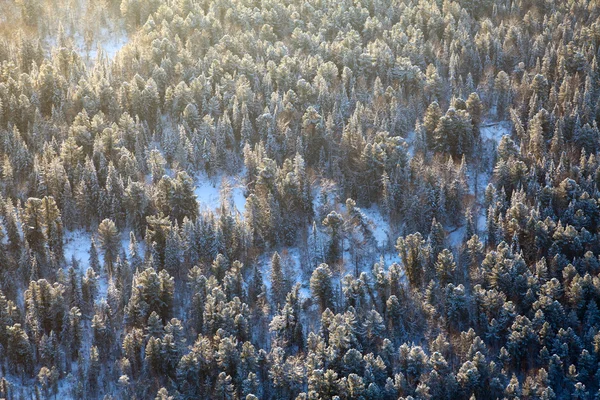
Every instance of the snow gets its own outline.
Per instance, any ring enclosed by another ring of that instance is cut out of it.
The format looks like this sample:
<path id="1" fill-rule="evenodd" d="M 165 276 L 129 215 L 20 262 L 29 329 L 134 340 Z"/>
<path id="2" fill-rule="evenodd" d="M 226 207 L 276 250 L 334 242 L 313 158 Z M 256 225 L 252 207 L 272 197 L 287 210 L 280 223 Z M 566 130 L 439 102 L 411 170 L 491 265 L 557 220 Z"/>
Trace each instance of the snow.
<path id="1" fill-rule="evenodd" d="M 291 247 L 278 250 L 284 264 L 289 268 L 284 269 L 284 273 L 287 273 L 286 278 L 290 280 L 292 287 L 300 283 L 299 295 L 301 300 L 306 300 L 312 298 L 309 283 L 310 275 L 306 276 L 302 263 L 302 256 L 299 248 L 295 247 Z M 264 288 L 270 296 L 272 286 L 270 274 L 271 274 L 271 258 L 273 254 L 272 252 L 267 252 L 259 257 L 258 264 L 262 275 Z"/>
<path id="2" fill-rule="evenodd" d="M 67 231 L 64 236 L 64 253 L 66 262 L 70 267 L 73 256 L 77 261 L 78 267 L 78 271 L 81 275 L 85 274 L 89 266 L 89 250 L 91 246 L 92 233 L 82 230 L 76 230 L 74 231 Z M 95 272 L 98 274 L 98 293 L 97 300 L 106 299 L 107 295 L 109 282 L 105 271 L 103 270 Z M 127 250 L 129 246 L 129 232 L 121 232 L 121 247 Z M 100 265 L 104 265 L 102 252 L 98 247 L 97 243 L 98 257 Z"/>
<path id="3" fill-rule="evenodd" d="M 378 258 L 375 262 L 383 261 L 386 269 L 393 263 L 400 263 L 400 258 L 394 246 L 399 232 L 394 227 L 390 225 L 390 221 L 382 214 L 380 209 L 375 205 L 367 208 L 361 208 L 361 212 L 364 214 L 371 226 L 374 237 L 377 243 L 378 251 Z M 373 264 L 372 263 L 365 266 L 369 271 Z"/>
<path id="4" fill-rule="evenodd" d="M 88 48 L 85 37 L 81 27 L 62 24 L 66 27 L 71 27 L 71 29 L 66 29 L 65 33 L 67 41 L 70 41 L 74 49 L 84 60 L 88 68 L 93 67 L 95 63 L 102 59 L 110 61 L 114 59 L 119 51 L 131 40 L 127 33 L 123 24 L 116 21 L 107 21 L 105 26 L 98 30 L 94 31 Z M 54 35 L 48 35 L 45 39 L 47 47 L 51 52 L 58 44 L 58 37 L 55 33 Z"/>
<path id="5" fill-rule="evenodd" d="M 123 47 L 128 41 L 128 37 L 123 35 L 117 35 L 113 36 L 109 36 L 105 41 L 101 40 L 91 47 L 89 53 L 88 53 L 90 61 L 98 61 L 99 54 L 104 58 L 109 60 L 113 60 L 117 54 Z M 81 52 L 81 54 L 85 54 L 85 46 L 78 42 L 78 47 Z"/>
<path id="6" fill-rule="evenodd" d="M 311 295 L 310 287 L 307 285 L 301 286 L 299 293 L 300 298 L 307 300 L 312 298 L 312 293 Z"/>
<path id="7" fill-rule="evenodd" d="M 239 187 L 236 187 L 232 189 L 232 196 L 233 204 L 237 210 L 243 213 L 244 209 L 245 209 L 246 199 L 243 188 Z"/>
<path id="8" fill-rule="evenodd" d="M 123 34 L 118 35 L 109 35 L 109 36 L 106 42 L 100 42 L 99 45 L 103 50 L 105 54 L 109 59 L 113 59 L 116 55 L 123 47 L 128 42 L 129 38 Z"/>
<path id="9" fill-rule="evenodd" d="M 240 177 L 238 176 L 232 178 L 222 177 L 209 178 L 203 174 L 199 174 L 196 179 L 196 187 L 195 192 L 200 209 L 214 212 L 220 208 L 221 202 L 222 189 L 226 186 L 230 188 L 230 196 L 227 200 L 234 210 L 242 214 L 244 213 L 246 200 L 244 193 L 245 187 Z"/>
<path id="10" fill-rule="evenodd" d="M 387 269 L 391 264 L 395 263 L 399 264 L 401 263 L 401 259 L 398 253 L 399 252 L 394 252 L 390 251 L 390 252 L 385 253 L 382 257 L 384 264 L 384 269 L 388 270 Z"/>
<path id="11" fill-rule="evenodd" d="M 67 264 L 70 265 L 73 257 L 77 260 L 81 274 L 85 272 L 89 266 L 89 250 L 91 246 L 91 233 L 80 230 L 74 231 L 67 231 L 64 236 L 64 253 Z"/>
<path id="12" fill-rule="evenodd" d="M 89 261 L 89 252 L 91 245 L 92 234 L 83 230 L 78 230 L 74 231 L 67 231 L 64 237 L 64 248 L 65 260 L 70 267 L 73 256 L 77 262 L 79 275 L 84 275 L 90 266 Z M 108 283 L 106 275 L 101 271 L 95 271 L 98 275 L 98 293 L 97 300 L 107 297 Z M 103 265 L 103 256 L 100 250 L 98 252 L 98 256 L 100 265 Z"/>
<path id="13" fill-rule="evenodd" d="M 486 229 L 487 221 L 487 214 L 486 210 L 482 210 L 482 212 L 480 212 L 477 218 L 477 230 L 479 231 L 483 231 Z"/>
<path id="14" fill-rule="evenodd" d="M 217 184 L 206 179 L 201 179 L 197 181 L 196 186 L 195 193 L 197 197 L 197 200 L 201 209 L 206 208 L 212 210 L 214 210 L 218 208 L 220 204 L 220 199 L 221 183 Z"/>
<path id="15" fill-rule="evenodd" d="M 462 226 L 460 227 L 455 229 L 448 234 L 447 239 L 451 247 L 457 248 L 461 246 L 466 230 L 466 226 Z"/>
<path id="16" fill-rule="evenodd" d="M 415 131 L 410 131 L 406 136 L 404 139 L 406 143 L 407 147 L 406 148 L 410 158 L 414 157 L 414 147 Z"/>
<path id="17" fill-rule="evenodd" d="M 389 238 L 390 240 L 391 229 L 389 224 L 381 213 L 377 206 L 373 206 L 368 208 L 361 208 L 361 210 L 371 224 L 372 231 L 375 238 L 379 247 L 385 247 L 388 243 Z"/>
<path id="18" fill-rule="evenodd" d="M 477 174 L 477 181 L 471 185 L 471 193 L 477 195 L 476 201 L 477 203 L 477 215 L 474 215 L 477 230 L 484 233 L 487 222 L 487 211 L 483 206 L 483 201 L 486 187 L 491 180 L 493 175 L 493 165 L 490 168 Z M 484 145 L 485 151 L 492 152 L 498 145 L 503 136 L 510 135 L 512 129 L 512 125 L 510 121 L 503 121 L 494 123 L 490 122 L 482 124 L 480 132 Z M 474 184 L 477 183 L 477 193 L 474 192 Z"/>
<path id="19" fill-rule="evenodd" d="M 484 141 L 490 141 L 494 142 L 499 143 L 504 135 L 509 135 L 511 131 L 511 121 L 502 121 L 495 123 L 484 123 L 480 128 L 480 132 L 481 136 Z"/>
<path id="20" fill-rule="evenodd" d="M 87 62 L 89 68 L 101 59 L 110 61 L 114 59 L 119 51 L 129 42 L 129 37 L 122 28 L 115 28 L 110 30 L 105 28 L 99 33 L 101 34 L 95 36 L 93 41 L 88 49 L 82 36 L 78 32 L 73 36 L 74 45 L 79 54 L 87 56 Z"/>

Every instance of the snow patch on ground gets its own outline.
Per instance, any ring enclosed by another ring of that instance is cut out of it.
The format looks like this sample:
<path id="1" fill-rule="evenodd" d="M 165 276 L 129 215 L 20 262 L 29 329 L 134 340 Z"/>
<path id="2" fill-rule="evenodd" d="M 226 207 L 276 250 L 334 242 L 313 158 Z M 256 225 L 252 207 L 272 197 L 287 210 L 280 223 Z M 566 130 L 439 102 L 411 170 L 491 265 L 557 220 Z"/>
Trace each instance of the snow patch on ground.
<path id="1" fill-rule="evenodd" d="M 384 263 L 384 269 L 387 270 L 391 264 L 395 263 L 399 264 L 401 263 L 401 259 L 398 253 L 399 252 L 393 252 L 392 251 L 385 253 L 382 257 L 382 259 Z M 402 270 L 403 275 L 404 277 L 404 270 Z"/>
<path id="2" fill-rule="evenodd" d="M 209 178 L 203 174 L 199 174 L 196 179 L 196 187 L 195 192 L 199 206 L 202 211 L 215 211 L 220 208 L 222 197 L 222 190 L 226 185 L 230 190 L 230 196 L 226 200 L 233 209 L 243 215 L 245 209 L 246 199 L 244 194 L 245 188 L 240 177 L 237 176 L 232 178 L 220 177 Z"/>
<path id="3" fill-rule="evenodd" d="M 91 245 L 92 233 L 82 230 L 77 230 L 73 231 L 67 231 L 64 235 L 64 255 L 68 266 L 71 266 L 71 261 L 74 257 L 77 262 L 79 274 L 84 275 L 89 267 L 89 252 Z M 107 275 L 103 268 L 96 272 L 98 275 L 98 290 L 97 301 L 107 298 L 107 293 L 109 284 Z M 129 232 L 121 232 L 121 246 L 128 255 L 129 241 Z M 99 262 L 102 267 L 104 262 L 102 251 L 98 247 L 98 243 L 96 244 Z M 137 251 L 143 251 L 140 247 Z"/>
<path id="4" fill-rule="evenodd" d="M 389 223 L 386 219 L 381 213 L 377 206 L 373 206 L 368 208 L 361 208 L 361 210 L 371 224 L 372 231 L 375 238 L 379 247 L 386 247 L 389 240 L 393 240 L 390 238 L 391 230 Z"/>
<path id="5" fill-rule="evenodd" d="M 241 213 L 243 213 L 245 209 L 246 199 L 246 198 L 244 194 L 244 189 L 241 187 L 236 187 L 232 189 L 231 198 L 233 202 L 234 207 Z"/>
<path id="6" fill-rule="evenodd" d="M 471 193 L 476 195 L 477 207 L 477 215 L 473 216 L 475 220 L 476 228 L 480 233 L 485 231 L 487 220 L 487 211 L 483 206 L 484 202 L 485 190 L 487 186 L 491 181 L 493 176 L 493 164 L 490 169 L 478 173 L 476 177 L 477 191 L 474 191 L 474 185 L 471 185 Z M 491 152 L 496 149 L 503 136 L 511 134 L 513 124 L 509 121 L 493 122 L 483 123 L 480 129 L 481 138 L 484 144 L 484 149 Z"/>
<path id="7" fill-rule="evenodd" d="M 212 182 L 206 179 L 199 179 L 196 183 L 196 187 L 195 192 L 200 209 L 205 209 L 214 210 L 218 208 L 220 204 L 220 197 L 221 185 L 220 183 Z"/>
<path id="8" fill-rule="evenodd" d="M 112 61 L 120 50 L 131 40 L 125 29 L 124 24 L 117 21 L 107 21 L 107 25 L 100 29 L 96 29 L 87 43 L 84 32 L 79 28 L 75 26 L 70 29 L 65 29 L 65 37 L 70 46 L 82 57 L 88 68 L 93 67 L 95 63 L 101 60 Z M 54 49 L 58 44 L 58 33 L 49 35 L 44 38 L 48 50 L 52 53 Z"/>
<path id="9" fill-rule="evenodd" d="M 85 272 L 89 266 L 89 250 L 91 246 L 91 233 L 80 230 L 74 231 L 67 231 L 64 236 L 64 253 L 66 262 L 70 267 L 73 257 L 78 262 L 80 273 L 85 273 Z"/>
<path id="10" fill-rule="evenodd" d="M 466 230 L 466 226 L 462 226 L 450 232 L 447 236 L 447 240 L 450 246 L 454 248 L 459 248 L 462 244 Z"/>
<path id="11" fill-rule="evenodd" d="M 487 223 L 487 211 L 483 209 L 482 209 L 477 218 L 477 230 L 481 232 L 485 231 Z"/>
<path id="12" fill-rule="evenodd" d="M 73 36 L 74 43 L 79 53 L 88 57 L 88 63 L 92 65 L 102 59 L 113 60 L 119 51 L 129 42 L 130 38 L 125 29 L 124 24 L 117 21 L 107 21 L 108 25 L 103 27 L 98 31 L 94 32 L 91 42 L 87 48 L 85 39 L 81 32 L 75 32 Z"/>
<path id="13" fill-rule="evenodd" d="M 407 153 L 409 154 L 410 158 L 414 157 L 414 151 L 415 151 L 414 147 L 415 131 L 410 131 L 405 137 L 404 139 L 407 145 L 406 150 L 407 148 Z"/>
<path id="14" fill-rule="evenodd" d="M 504 135 L 509 135 L 512 129 L 512 125 L 510 121 L 500 121 L 502 122 L 489 123 L 485 123 L 481 125 L 480 130 L 480 135 L 484 141 L 493 141 L 499 143 Z"/>
<path id="15" fill-rule="evenodd" d="M 113 59 L 120 50 L 128 43 L 129 39 L 125 32 L 117 35 L 107 35 L 106 41 L 102 41 L 97 45 L 102 49 L 104 53 L 109 59 Z"/>

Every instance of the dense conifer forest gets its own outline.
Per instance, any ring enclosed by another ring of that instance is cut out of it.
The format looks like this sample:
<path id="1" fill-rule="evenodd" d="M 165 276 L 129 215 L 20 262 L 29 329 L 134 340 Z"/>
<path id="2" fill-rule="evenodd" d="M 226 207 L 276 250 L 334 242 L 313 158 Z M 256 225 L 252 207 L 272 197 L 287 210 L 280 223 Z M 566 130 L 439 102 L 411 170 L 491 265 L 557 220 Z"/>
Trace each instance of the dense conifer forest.
<path id="1" fill-rule="evenodd" d="M 6 0 L 0 3 L 0 399 L 310 400 L 600 399 L 600 0 Z"/>

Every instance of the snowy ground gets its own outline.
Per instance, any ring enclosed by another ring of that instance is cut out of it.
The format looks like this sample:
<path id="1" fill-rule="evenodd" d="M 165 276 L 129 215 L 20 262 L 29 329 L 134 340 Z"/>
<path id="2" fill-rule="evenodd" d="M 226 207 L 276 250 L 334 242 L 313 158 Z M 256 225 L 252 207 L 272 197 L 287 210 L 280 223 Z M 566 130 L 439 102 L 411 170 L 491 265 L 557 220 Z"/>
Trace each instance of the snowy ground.
<path id="1" fill-rule="evenodd" d="M 246 199 L 244 195 L 245 186 L 240 176 L 230 177 L 221 177 L 209 178 L 202 174 L 197 176 L 195 193 L 201 210 L 215 211 L 220 208 L 222 201 L 222 189 L 227 186 L 230 191 L 230 197 L 226 199 L 233 208 L 242 215 L 244 214 Z"/>
<path id="2" fill-rule="evenodd" d="M 73 257 L 77 262 L 79 275 L 85 274 L 90 265 L 89 252 L 91 245 L 92 234 L 83 230 L 78 230 L 74 231 L 67 231 L 64 236 L 64 253 L 67 264 L 70 266 Z M 103 268 L 101 271 L 96 271 L 99 277 L 98 282 L 98 293 L 97 300 L 106 299 L 108 288 L 108 278 Z M 129 232 L 121 232 L 121 246 L 128 255 L 129 241 Z M 102 251 L 98 248 L 98 243 L 96 243 L 100 265 L 104 264 Z"/>
<path id="3" fill-rule="evenodd" d="M 485 160 L 481 165 L 486 165 L 485 171 L 477 171 L 477 175 L 472 173 L 470 185 L 471 194 L 476 195 L 476 200 L 475 209 L 476 213 L 473 217 L 477 230 L 480 234 L 485 231 L 487 220 L 487 211 L 483 206 L 486 186 L 490 183 L 493 176 L 493 165 L 488 165 L 489 160 Z M 503 136 L 511 134 L 513 124 L 509 121 L 502 121 L 500 122 L 484 122 L 480 128 L 480 132 L 485 152 L 487 157 L 491 157 L 496 149 Z M 462 238 L 458 243 L 462 242 Z"/>
<path id="4" fill-rule="evenodd" d="M 453 248 L 459 248 L 463 241 L 466 230 L 466 226 L 463 226 L 456 228 L 448 232 L 447 239 L 448 244 Z"/>
<path id="5" fill-rule="evenodd" d="M 480 130 L 485 152 L 487 157 L 491 157 L 497 148 L 503 136 L 510 135 L 512 130 L 512 123 L 509 121 L 503 121 L 495 123 L 483 123 Z M 486 187 L 490 183 L 493 173 L 494 166 L 490 164 L 489 168 L 478 175 L 478 202 L 482 202 L 485 192 Z"/>
<path id="6" fill-rule="evenodd" d="M 82 23 L 76 24 L 70 23 L 67 21 L 62 21 L 65 37 L 71 44 L 84 61 L 89 69 L 102 59 L 107 60 L 113 60 L 117 54 L 130 40 L 129 36 L 122 21 L 107 19 L 101 27 L 93 29 L 87 45 L 84 31 L 88 29 Z M 53 48 L 57 46 L 58 38 L 58 29 L 55 34 L 53 30 L 44 40 L 47 46 L 46 49 L 51 53 Z M 85 14 L 88 10 L 87 0 L 82 0 L 77 10 L 74 15 Z"/>
<path id="7" fill-rule="evenodd" d="M 128 36 L 123 32 L 116 34 L 110 34 L 110 32 L 103 33 L 102 36 L 92 45 L 88 54 L 89 58 L 89 61 L 98 61 L 99 49 L 103 56 L 110 60 L 114 59 L 116 55 L 129 40 Z M 83 45 L 83 41 L 78 42 L 78 46 L 81 54 L 85 54 L 85 46 Z"/>
<path id="8" fill-rule="evenodd" d="M 85 273 L 89 264 L 89 252 L 91 245 L 91 236 L 89 232 L 78 230 L 74 231 L 67 231 L 64 236 L 64 254 L 68 265 L 70 265 L 72 258 L 76 259 L 79 265 L 81 272 Z"/>
<path id="9" fill-rule="evenodd" d="M 485 122 L 481 125 L 480 129 L 480 133 L 482 138 L 484 142 L 489 141 L 499 143 L 503 136 L 511 134 L 512 127 L 512 123 L 509 121 L 503 121 L 499 122 Z"/>
<path id="10" fill-rule="evenodd" d="M 414 147 L 415 131 L 410 131 L 406 136 L 405 138 L 404 138 L 407 145 L 407 152 L 410 158 L 414 157 Z"/>
<path id="11" fill-rule="evenodd" d="M 479 167 L 484 166 L 481 170 L 475 170 L 472 165 L 469 169 L 469 193 L 475 197 L 475 206 L 473 218 L 480 236 L 483 231 L 485 231 L 487 219 L 487 211 L 483 207 L 483 201 L 486 187 L 493 177 L 493 165 L 489 162 L 503 136 L 510 135 L 512 128 L 512 123 L 509 121 L 502 121 L 498 122 L 484 121 L 480 128 L 480 133 L 482 140 L 484 155 L 484 160 L 480 163 Z M 463 240 L 466 230 L 465 226 L 449 228 L 447 240 L 449 245 L 455 248 L 460 246 Z M 379 237 L 377 233 L 375 234 L 381 247 L 382 243 L 379 239 L 383 238 L 386 222 L 377 218 L 377 214 L 372 215 L 366 210 L 362 210 L 372 218 L 374 223 L 382 228 L 383 225 L 384 232 L 379 231 Z M 407 135 L 406 139 L 408 147 L 408 153 L 411 158 L 414 154 L 414 131 Z"/>
<path id="12" fill-rule="evenodd" d="M 391 228 L 388 221 L 384 217 L 377 206 L 373 206 L 369 208 L 361 208 L 361 210 L 370 222 L 373 233 L 379 247 L 387 247 L 390 241 L 395 240 L 391 236 Z"/>

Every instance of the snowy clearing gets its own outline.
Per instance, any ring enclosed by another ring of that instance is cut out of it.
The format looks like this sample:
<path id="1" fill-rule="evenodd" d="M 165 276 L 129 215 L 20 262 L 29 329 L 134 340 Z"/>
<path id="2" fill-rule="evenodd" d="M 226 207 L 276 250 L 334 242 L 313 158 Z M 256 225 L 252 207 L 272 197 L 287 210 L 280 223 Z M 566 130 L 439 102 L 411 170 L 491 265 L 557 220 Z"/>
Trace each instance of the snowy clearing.
<path id="1" fill-rule="evenodd" d="M 512 125 L 510 121 L 500 121 L 502 122 L 490 123 L 485 123 L 481 125 L 480 130 L 480 135 L 484 141 L 491 141 L 499 143 L 503 136 L 510 134 L 512 129 Z"/>
<path id="2" fill-rule="evenodd" d="M 91 245 L 92 233 L 82 230 L 68 231 L 64 233 L 64 253 L 66 262 L 69 267 L 71 266 L 71 261 L 74 257 L 77 262 L 79 275 L 85 274 L 90 265 L 89 252 Z M 101 270 L 95 272 L 99 275 L 98 284 L 98 293 L 97 300 L 106 299 L 109 284 L 107 275 L 103 267 Z M 128 254 L 129 240 L 129 232 L 121 232 L 121 246 Z M 96 243 L 100 265 L 103 266 L 104 260 L 102 252 L 98 247 L 98 243 Z"/>
<path id="3" fill-rule="evenodd" d="M 245 188 L 240 177 L 227 178 L 219 176 L 220 177 L 209 178 L 204 175 L 198 175 L 195 182 L 196 186 L 195 191 L 200 210 L 210 211 L 215 212 L 221 206 L 223 190 L 226 186 L 229 190 L 229 204 L 238 212 L 243 215 L 245 208 L 246 199 L 244 195 Z"/>
<path id="4" fill-rule="evenodd" d="M 377 206 L 373 206 L 368 208 L 361 208 L 361 210 L 366 217 L 372 225 L 371 227 L 375 238 L 379 247 L 386 247 L 389 241 L 394 239 L 389 237 L 392 233 L 389 223 L 386 219 L 381 213 Z"/>

